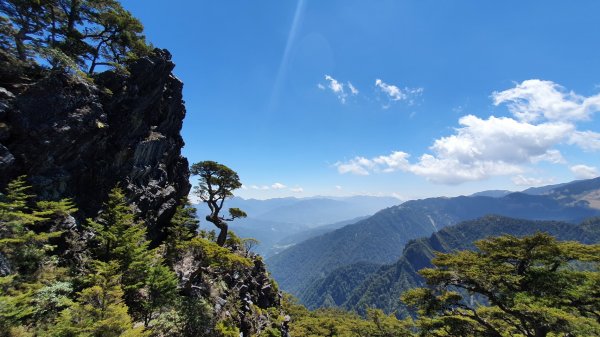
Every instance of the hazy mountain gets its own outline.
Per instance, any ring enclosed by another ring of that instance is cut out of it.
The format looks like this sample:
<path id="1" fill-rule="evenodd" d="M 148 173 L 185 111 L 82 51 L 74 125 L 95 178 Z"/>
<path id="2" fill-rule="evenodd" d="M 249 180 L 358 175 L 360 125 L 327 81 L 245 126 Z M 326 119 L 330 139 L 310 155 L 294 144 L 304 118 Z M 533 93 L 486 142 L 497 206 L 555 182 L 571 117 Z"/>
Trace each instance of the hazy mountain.
<path id="1" fill-rule="evenodd" d="M 237 207 L 245 211 L 249 216 L 244 219 L 237 219 L 230 223 L 230 227 L 238 236 L 256 238 L 261 243 L 254 249 L 258 253 L 267 257 L 307 238 L 322 234 L 356 221 L 354 219 L 368 216 L 384 208 L 401 203 L 399 199 L 391 197 L 359 196 L 347 197 L 280 198 L 261 200 L 235 197 L 226 201 L 225 208 Z M 196 204 L 202 228 L 213 229 L 211 224 L 203 220 L 208 212 L 204 204 Z M 296 238 L 290 236 L 298 234 Z"/>
<path id="2" fill-rule="evenodd" d="M 275 198 L 262 200 L 256 199 L 246 199 L 239 197 L 234 197 L 227 200 L 226 205 L 227 208 L 239 208 L 245 211 L 250 216 L 255 218 L 259 215 L 270 211 L 279 207 L 287 206 L 298 202 L 302 200 L 297 198 L 292 197 L 280 198 Z M 202 205 L 198 205 L 198 207 L 202 207 Z"/>
<path id="3" fill-rule="evenodd" d="M 600 242 L 600 218 L 592 218 L 578 225 L 564 222 L 550 221 L 536 221 L 510 218 L 498 216 L 487 216 L 482 218 L 447 227 L 435 233 L 429 237 L 410 241 L 406 246 L 400 259 L 391 265 L 385 266 L 368 276 L 362 284 L 357 287 L 349 294 L 339 294 L 338 298 L 348 297 L 342 307 L 364 313 L 365 308 L 371 307 L 380 308 L 389 313 L 396 311 L 400 314 L 407 312 L 399 299 L 401 294 L 408 289 L 423 285 L 423 280 L 417 272 L 423 268 L 431 266 L 431 260 L 435 251 L 444 252 L 455 250 L 474 249 L 473 242 L 487 237 L 508 234 L 519 236 L 531 235 L 538 231 L 547 232 L 561 240 L 570 240 L 579 241 L 587 244 Z M 325 299 L 330 298 L 330 293 L 325 291 L 320 287 L 316 286 L 307 290 L 303 298 L 309 306 L 317 305 Z M 354 269 L 349 267 L 342 274 L 336 275 L 339 271 L 335 271 L 327 278 L 338 282 L 328 284 L 330 290 L 339 286 L 346 287 L 346 282 L 338 280 L 345 275 L 352 275 Z M 363 273 L 363 268 L 355 267 L 356 273 Z"/>
<path id="4" fill-rule="evenodd" d="M 364 196 L 360 197 L 336 198 L 321 197 L 305 199 L 301 199 L 296 202 L 280 206 L 252 216 L 255 218 L 278 222 L 289 222 L 306 224 L 312 227 L 329 224 L 358 217 L 372 214 L 384 208 L 400 204 L 401 201 L 395 198 L 387 197 L 377 197 Z"/>
<path id="5" fill-rule="evenodd" d="M 362 261 L 378 264 L 391 263 L 400 257 L 404 246 L 409 240 L 430 235 L 446 226 L 491 214 L 495 214 L 532 220 L 557 220 L 576 223 L 586 218 L 600 214 L 599 210 L 587 206 L 591 203 L 577 199 L 563 190 L 571 184 L 560 185 L 562 193 L 539 195 L 533 195 L 522 193 L 512 193 L 500 198 L 482 196 L 446 198 L 433 198 L 411 201 L 381 211 L 369 218 L 297 244 L 267 259 L 271 273 L 279 283 L 282 289 L 300 297 L 310 284 L 321 278 L 325 278 L 334 269 Z M 586 182 L 574 182 L 571 189 L 581 195 L 593 195 L 597 190 L 594 179 Z"/>
<path id="6" fill-rule="evenodd" d="M 292 235 L 287 236 L 275 243 L 273 247 L 273 253 L 277 253 L 294 245 L 314 237 L 319 236 L 350 224 L 352 224 L 367 218 L 370 216 L 363 216 L 343 221 L 304 230 Z"/>
<path id="7" fill-rule="evenodd" d="M 276 245 L 278 241 L 292 233 L 301 233 L 305 231 L 311 230 L 311 228 L 304 224 L 277 222 L 269 221 L 261 219 L 249 218 L 237 219 L 230 223 L 230 229 L 243 238 L 254 238 L 259 241 L 259 245 L 253 249 L 254 251 L 266 257 L 273 254 L 273 247 Z M 211 229 L 215 228 L 212 224 L 205 221 L 201 223 L 202 225 Z"/>

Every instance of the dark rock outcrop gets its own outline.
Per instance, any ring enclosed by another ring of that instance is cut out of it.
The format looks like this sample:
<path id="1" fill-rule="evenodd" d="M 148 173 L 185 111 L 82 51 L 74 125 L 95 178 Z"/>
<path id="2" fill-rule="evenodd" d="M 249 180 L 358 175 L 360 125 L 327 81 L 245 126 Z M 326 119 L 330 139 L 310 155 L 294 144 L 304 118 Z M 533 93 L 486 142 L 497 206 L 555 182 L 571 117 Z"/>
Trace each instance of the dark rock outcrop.
<path id="1" fill-rule="evenodd" d="M 108 71 L 96 76 L 94 80 L 63 72 L 58 72 L 32 67 L 0 74 L 0 189 L 16 176 L 26 174 L 40 197 L 46 199 L 73 198 L 80 209 L 79 218 L 96 216 L 110 189 L 118 184 L 125 189 L 128 198 L 145 217 L 151 238 L 155 240 L 162 236 L 162 230 L 172 216 L 178 201 L 186 196 L 190 189 L 188 163 L 180 154 L 184 143 L 180 135 L 185 109 L 182 99 L 182 82 L 172 75 L 173 64 L 168 51 L 156 49 L 151 55 L 138 60 L 127 67 L 127 74 Z"/>

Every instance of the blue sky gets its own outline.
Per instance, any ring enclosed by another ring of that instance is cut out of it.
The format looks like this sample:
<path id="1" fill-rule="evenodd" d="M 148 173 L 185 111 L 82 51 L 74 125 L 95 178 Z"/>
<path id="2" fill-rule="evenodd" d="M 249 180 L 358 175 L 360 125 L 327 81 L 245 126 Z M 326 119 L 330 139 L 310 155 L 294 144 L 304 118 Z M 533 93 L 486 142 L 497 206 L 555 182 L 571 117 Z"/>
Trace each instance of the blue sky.
<path id="1" fill-rule="evenodd" d="M 225 164 L 238 172 L 245 186 L 235 194 L 255 198 L 325 195 L 394 195 L 406 199 L 443 195 L 452 196 L 490 189 L 520 190 L 528 187 L 596 176 L 600 167 L 600 48 L 597 15 L 600 11 L 599 1 L 397 1 L 315 0 L 293 1 L 189 1 L 127 0 L 122 4 L 144 23 L 147 37 L 155 46 L 169 49 L 177 66 L 174 73 L 183 81 L 187 113 L 182 133 L 186 144 L 183 153 L 192 162 L 211 159 Z"/>

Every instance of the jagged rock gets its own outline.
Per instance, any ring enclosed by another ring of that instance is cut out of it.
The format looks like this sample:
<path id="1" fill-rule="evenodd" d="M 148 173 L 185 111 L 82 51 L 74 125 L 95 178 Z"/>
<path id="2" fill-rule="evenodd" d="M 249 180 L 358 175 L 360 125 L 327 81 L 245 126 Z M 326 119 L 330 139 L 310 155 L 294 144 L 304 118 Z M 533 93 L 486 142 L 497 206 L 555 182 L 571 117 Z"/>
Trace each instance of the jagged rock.
<path id="1" fill-rule="evenodd" d="M 111 188 L 118 184 L 126 190 L 127 197 L 144 216 L 151 238 L 157 240 L 162 237 L 164 228 L 172 216 L 178 202 L 188 194 L 190 188 L 188 162 L 180 153 L 184 143 L 179 133 L 185 113 L 182 97 L 182 82 L 172 75 L 173 64 L 168 51 L 156 49 L 150 56 L 142 58 L 128 67 L 128 75 L 109 71 L 102 73 L 92 80 L 66 73 L 23 69 L 24 75 L 15 71 L 0 74 L 0 174 L 0 188 L 17 175 L 26 174 L 40 197 L 50 199 L 73 197 L 80 210 L 79 219 L 96 215 Z"/>

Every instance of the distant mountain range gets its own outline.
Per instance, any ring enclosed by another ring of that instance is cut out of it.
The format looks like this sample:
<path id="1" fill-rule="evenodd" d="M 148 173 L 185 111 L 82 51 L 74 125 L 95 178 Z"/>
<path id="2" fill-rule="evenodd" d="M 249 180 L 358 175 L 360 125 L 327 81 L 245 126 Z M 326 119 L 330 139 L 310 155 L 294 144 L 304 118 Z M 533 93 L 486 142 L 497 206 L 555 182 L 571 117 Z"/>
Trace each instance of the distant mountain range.
<path id="1" fill-rule="evenodd" d="M 555 220 L 567 223 L 577 223 L 587 218 L 600 215 L 600 210 L 596 206 L 600 198 L 600 178 L 557 185 L 548 188 L 537 188 L 522 192 L 510 193 L 500 197 L 495 191 L 493 196 L 463 196 L 452 198 L 433 198 L 410 201 L 383 210 L 368 218 L 299 243 L 267 259 L 267 263 L 272 274 L 282 289 L 298 297 L 306 304 L 313 307 L 348 300 L 343 296 L 336 296 L 329 294 L 331 298 L 314 296 L 315 288 L 326 288 L 326 280 L 334 270 L 347 274 L 348 270 L 343 268 L 356 263 L 381 264 L 395 263 L 402 255 L 405 244 L 411 240 L 431 235 L 447 226 L 492 214 L 530 220 Z M 365 275 L 365 265 L 363 264 L 357 275 Z M 354 278 L 352 282 L 356 283 L 359 278 Z"/>
<path id="2" fill-rule="evenodd" d="M 226 201 L 225 208 L 237 207 L 245 211 L 249 216 L 244 219 L 237 219 L 230 223 L 230 227 L 238 236 L 255 238 L 260 241 L 260 245 L 254 250 L 262 255 L 267 257 L 306 239 L 344 226 L 357 221 L 384 208 L 400 204 L 401 200 L 391 197 L 361 196 L 346 197 L 278 198 L 265 200 L 249 199 L 235 197 Z M 208 213 L 204 204 L 196 204 L 202 228 L 213 229 L 212 224 L 204 222 L 204 217 Z"/>

